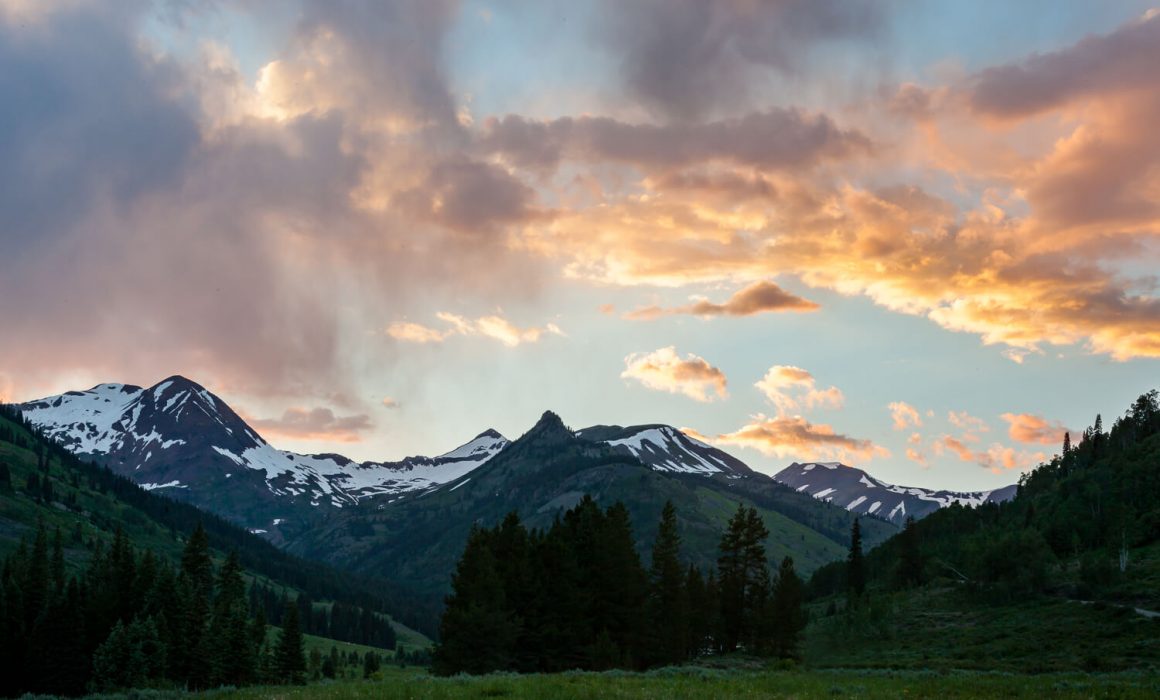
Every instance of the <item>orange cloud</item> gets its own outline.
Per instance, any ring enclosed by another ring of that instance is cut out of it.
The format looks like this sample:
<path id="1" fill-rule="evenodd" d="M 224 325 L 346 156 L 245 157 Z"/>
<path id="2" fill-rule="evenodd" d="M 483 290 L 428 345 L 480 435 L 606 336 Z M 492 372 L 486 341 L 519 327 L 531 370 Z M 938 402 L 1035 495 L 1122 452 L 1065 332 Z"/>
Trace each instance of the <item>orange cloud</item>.
<path id="1" fill-rule="evenodd" d="M 889 451 L 867 440 L 853 438 L 836 432 L 831 426 L 824 424 L 813 424 L 800 417 L 779 417 L 771 418 L 758 413 L 750 422 L 735 432 L 720 435 L 713 439 L 715 443 L 753 448 L 767 455 L 804 461 L 815 460 L 835 460 L 847 462 L 868 461 L 876 456 L 889 457 Z"/>
<path id="2" fill-rule="evenodd" d="M 943 436 L 934 446 L 935 454 L 939 455 L 948 450 L 956 454 L 961 461 L 975 463 L 995 473 L 1000 473 L 1005 470 L 1021 470 L 1029 468 L 1046 459 L 1044 452 L 1034 452 L 1018 451 L 1013 448 L 995 442 L 985 450 L 974 450 L 960 440 L 950 436 Z"/>
<path id="3" fill-rule="evenodd" d="M 948 422 L 964 431 L 968 441 L 974 442 L 978 440 L 976 433 L 989 432 L 990 428 L 986 421 L 981 418 L 970 415 L 967 411 L 948 411 Z"/>
<path id="4" fill-rule="evenodd" d="M 1049 445 L 1057 445 L 1062 443 L 1064 433 L 1070 430 L 1058 421 L 1049 421 L 1040 416 L 1024 413 L 1017 414 L 1005 413 L 1000 417 L 1009 423 L 1008 433 L 1010 438 L 1018 442 Z"/>
<path id="5" fill-rule="evenodd" d="M 342 442 L 346 443 L 357 442 L 361 440 L 360 434 L 374 427 L 367 415 L 336 416 L 332 410 L 322 407 L 316 407 L 312 409 L 293 407 L 286 410 L 280 418 L 245 418 L 246 422 L 267 437 L 272 436 L 298 440 Z"/>
<path id="6" fill-rule="evenodd" d="M 651 389 L 684 395 L 702 402 L 709 402 L 717 398 L 722 399 L 727 398 L 727 379 L 725 374 L 702 358 L 691 353 L 681 358 L 673 345 L 648 353 L 634 353 L 625 358 L 626 368 L 620 377 L 638 381 L 646 387 Z"/>
<path id="7" fill-rule="evenodd" d="M 922 421 L 917 410 L 912 406 L 904 402 L 899 401 L 888 404 L 893 424 L 894 430 L 903 430 L 910 426 L 922 426 Z"/>
<path id="8" fill-rule="evenodd" d="M 844 395 L 835 385 L 825 389 L 817 389 L 815 379 L 811 373 L 799 367 L 783 365 L 773 365 L 755 385 L 777 409 L 780 417 L 799 410 L 808 410 L 817 406 L 839 408 L 844 404 Z"/>
<path id="9" fill-rule="evenodd" d="M 702 299 L 691 304 L 672 308 L 652 306 L 634 310 L 624 314 L 625 319 L 650 320 L 663 316 L 685 314 L 705 317 L 714 316 L 749 316 L 761 313 L 787 311 L 803 312 L 816 310 L 820 308 L 818 304 L 787 292 L 773 282 L 763 280 L 754 283 L 736 292 L 724 303 L 718 304 Z"/>
<path id="10" fill-rule="evenodd" d="M 501 316 L 493 315 L 484 316 L 473 320 L 447 312 L 436 313 L 437 318 L 449 325 L 449 328 L 438 329 L 411 322 L 394 322 L 386 328 L 387 334 L 400 341 L 415 343 L 439 343 L 454 335 L 481 336 L 496 340 L 508 347 L 515 347 L 521 344 L 538 342 L 544 334 L 564 336 L 563 332 L 555 323 L 549 323 L 542 327 L 521 328 Z"/>

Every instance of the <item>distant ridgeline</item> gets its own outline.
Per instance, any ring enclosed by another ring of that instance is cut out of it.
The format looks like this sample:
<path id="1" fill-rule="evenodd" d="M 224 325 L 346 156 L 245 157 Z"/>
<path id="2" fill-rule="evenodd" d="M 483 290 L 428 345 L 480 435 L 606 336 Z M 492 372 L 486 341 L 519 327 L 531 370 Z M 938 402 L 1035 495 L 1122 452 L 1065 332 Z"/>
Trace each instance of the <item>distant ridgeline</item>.
<path id="1" fill-rule="evenodd" d="M 150 493 L 106 469 L 83 462 L 41 436 L 8 407 L 0 408 L 0 697 L 33 692 L 69 695 L 147 685 L 202 687 L 300 679 L 306 667 L 301 654 L 302 632 L 394 650 L 396 642 L 380 584 L 290 556 L 262 539 L 216 517 Z M 278 644 L 265 643 L 266 622 L 282 623 L 284 631 Z"/>
<path id="2" fill-rule="evenodd" d="M 1139 397 L 1106 433 L 1101 416 L 1073 443 L 1070 435 L 1065 436 L 1059 454 L 1020 478 L 1016 497 L 1011 501 L 966 508 L 956 504 L 914 522 L 868 554 L 866 566 L 872 589 L 906 588 L 938 577 L 957 581 L 1001 601 L 1036 593 L 1051 593 L 1080 598 L 1097 598 L 1145 607 L 1160 604 L 1160 589 L 1134 566 L 1133 552 L 1160 542 L 1160 404 L 1156 390 Z M 816 597 L 840 593 L 847 589 L 846 563 L 839 562 L 819 568 L 810 581 L 809 592 Z"/>
<path id="3" fill-rule="evenodd" d="M 652 550 L 651 567 L 646 571 L 634 546 L 629 511 L 619 502 L 603 510 L 587 495 L 546 530 L 527 530 L 514 512 L 493 529 L 473 528 L 454 577 L 453 591 L 444 614 L 434 668 L 438 674 L 485 673 L 494 671 L 551 672 L 572 669 L 638 669 L 684 662 L 701 655 L 738 650 L 784 658 L 797 657 L 799 636 L 806 622 L 802 607 L 803 586 L 789 557 L 784 558 L 775 576 L 767 568 L 764 542 L 769 535 L 756 508 L 739 506 L 720 540 L 717 568 L 707 572 L 683 563 L 676 511 L 671 502 L 665 505 Z"/>

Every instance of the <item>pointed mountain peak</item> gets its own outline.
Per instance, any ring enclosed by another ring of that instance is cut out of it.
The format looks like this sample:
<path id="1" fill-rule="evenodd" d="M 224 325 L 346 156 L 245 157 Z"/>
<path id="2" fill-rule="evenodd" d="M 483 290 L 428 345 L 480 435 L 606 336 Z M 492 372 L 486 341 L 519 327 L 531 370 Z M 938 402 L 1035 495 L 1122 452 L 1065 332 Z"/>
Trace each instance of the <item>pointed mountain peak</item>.
<path id="1" fill-rule="evenodd" d="M 555 413 L 551 411 L 545 411 L 537 423 L 520 438 L 520 442 L 537 441 L 547 440 L 553 442 L 576 439 L 574 433 L 565 426 L 561 418 Z"/>
<path id="2" fill-rule="evenodd" d="M 203 386 L 181 375 L 172 375 L 154 385 L 151 390 L 159 393 L 174 390 L 204 390 Z"/>
<path id="3" fill-rule="evenodd" d="M 490 428 L 473 437 L 473 441 L 488 438 L 500 440 L 507 440 L 504 436 L 496 430 Z"/>

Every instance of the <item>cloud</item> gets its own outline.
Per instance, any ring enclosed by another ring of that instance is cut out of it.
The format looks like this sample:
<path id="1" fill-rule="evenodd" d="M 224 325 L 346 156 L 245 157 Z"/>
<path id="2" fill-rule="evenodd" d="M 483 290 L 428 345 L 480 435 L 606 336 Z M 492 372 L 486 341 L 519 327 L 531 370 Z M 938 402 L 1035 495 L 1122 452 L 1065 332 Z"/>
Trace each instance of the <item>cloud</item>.
<path id="1" fill-rule="evenodd" d="M 772 71 L 788 75 L 797 70 L 810 54 L 810 49 L 821 42 L 859 40 L 876 36 L 884 25 L 886 3 L 858 0 L 773 0 L 769 2 L 677 0 L 647 0 L 635 2 L 605 2 L 597 33 L 620 60 L 620 72 L 627 92 L 653 111 L 677 119 L 691 119 L 748 101 L 752 87 L 762 84 Z"/>
<path id="2" fill-rule="evenodd" d="M 332 410 L 324 407 L 306 408 L 293 407 L 286 410 L 280 418 L 245 418 L 246 422 L 260 433 L 293 440 L 325 441 L 351 443 L 360 441 L 362 432 L 372 429 L 373 425 L 367 415 L 363 414 L 344 416 L 336 416 Z"/>
<path id="3" fill-rule="evenodd" d="M 749 316 L 761 313 L 789 311 L 805 312 L 818 310 L 818 304 L 787 292 L 773 282 L 763 280 L 754 283 L 734 293 L 728 300 L 721 304 L 716 304 L 704 299 L 698 300 L 691 304 L 670 308 L 655 306 L 641 308 L 625 313 L 624 318 L 636 320 L 651 320 L 662 316 L 686 314 L 705 317 L 714 316 Z"/>
<path id="4" fill-rule="evenodd" d="M 899 401 L 888 404 L 890 412 L 894 430 L 903 430 L 910 426 L 922 426 L 922 420 L 917 410 L 912 406 L 904 402 Z"/>
<path id="5" fill-rule="evenodd" d="M 975 433 L 989 432 L 990 428 L 986 421 L 981 418 L 970 415 L 967 411 L 948 411 L 947 421 L 954 426 L 964 431 L 968 436 L 968 441 L 977 441 L 978 438 Z"/>
<path id="6" fill-rule="evenodd" d="M 1156 66 L 1160 64 L 1160 14 L 1154 10 L 1107 35 L 1090 36 L 1063 50 L 1033 55 L 1022 61 L 989 68 L 973 77 L 969 97 L 972 108 L 978 113 L 1005 118 L 1023 118 L 1074 102 L 1115 91 L 1147 89 L 1156 82 Z"/>
<path id="7" fill-rule="evenodd" d="M 549 121 L 535 121 L 516 115 L 488 119 L 479 140 L 480 148 L 487 152 L 501 155 L 516 165 L 538 169 L 553 169 L 564 159 L 580 162 L 614 162 L 636 166 L 651 172 L 667 172 L 687 166 L 721 163 L 772 170 L 802 170 L 826 161 L 844 159 L 869 153 L 872 149 L 871 140 L 862 132 L 840 128 L 829 116 L 790 108 L 772 108 L 740 117 L 695 124 L 673 124 L 629 123 L 606 117 L 565 117 Z"/>
<path id="8" fill-rule="evenodd" d="M 844 402 L 844 395 L 835 385 L 825 389 L 817 388 L 815 379 L 811 373 L 799 367 L 784 365 L 773 365 L 754 386 L 758 388 L 770 403 L 776 407 L 780 417 L 797 411 L 808 410 L 818 407 L 841 408 Z"/>
<path id="9" fill-rule="evenodd" d="M 975 450 L 960 440 L 950 436 L 944 436 L 934 443 L 935 454 L 939 455 L 948 450 L 954 453 L 962 462 L 972 462 L 997 474 L 1006 471 L 1027 469 L 1046 459 L 1044 452 L 1032 452 L 1022 451 L 996 442 L 984 450 Z"/>
<path id="10" fill-rule="evenodd" d="M 412 322 L 403 321 L 391 323 L 386 329 L 386 333 L 397 340 L 412 343 L 438 343 L 456 335 L 487 337 L 498 341 L 508 347 L 515 347 L 521 344 L 538 342 L 543 335 L 548 334 L 563 336 L 563 332 L 555 323 L 548 323 L 542 327 L 521 328 L 499 315 L 489 315 L 473 319 L 447 312 L 439 312 L 435 316 L 450 327 L 439 329 Z"/>
<path id="11" fill-rule="evenodd" d="M 716 436 L 714 443 L 753 448 L 767 455 L 804 461 L 835 460 L 851 463 L 889 456 L 889 451 L 868 440 L 854 438 L 838 433 L 829 425 L 811 423 L 800 417 L 778 417 L 772 418 L 759 414 L 752 417 L 751 422 L 734 432 Z"/>
<path id="12" fill-rule="evenodd" d="M 1049 421 L 1040 416 L 1026 413 L 1015 414 L 1011 413 L 1004 413 L 1000 417 L 1009 423 L 1008 435 L 1013 440 L 1024 443 L 1051 445 L 1062 444 L 1064 432 L 1071 432 L 1078 435 L 1075 431 L 1071 431 L 1058 421 Z"/>
<path id="13" fill-rule="evenodd" d="M 395 198 L 396 204 L 422 218 L 461 232 L 474 233 L 494 232 L 509 224 L 527 222 L 541 215 L 532 206 L 536 196 L 532 189 L 505 170 L 493 164 L 470 161 L 462 158 L 437 163 L 420 186 L 400 192 Z"/>
<path id="14" fill-rule="evenodd" d="M 384 397 L 381 401 L 382 406 L 388 409 L 396 409 L 401 407 L 401 403 L 396 399 L 388 396 L 389 397 Z"/>
<path id="15" fill-rule="evenodd" d="M 626 369 L 620 374 L 622 378 L 633 379 L 650 389 L 683 395 L 704 402 L 727 398 L 727 379 L 725 373 L 708 363 L 705 359 L 691 353 L 681 358 L 673 345 L 647 353 L 634 353 L 625 358 Z"/>

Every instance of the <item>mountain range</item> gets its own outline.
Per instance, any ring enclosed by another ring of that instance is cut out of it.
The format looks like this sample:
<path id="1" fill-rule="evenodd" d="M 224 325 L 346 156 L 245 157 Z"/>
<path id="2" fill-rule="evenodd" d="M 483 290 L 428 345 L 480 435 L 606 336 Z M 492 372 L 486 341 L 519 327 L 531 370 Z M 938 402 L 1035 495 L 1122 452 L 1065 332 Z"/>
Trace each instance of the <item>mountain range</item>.
<path id="1" fill-rule="evenodd" d="M 954 504 L 973 507 L 986 503 L 1009 501 L 1015 497 L 1017 485 L 1012 485 L 989 491 L 961 492 L 892 485 L 875 478 L 863 470 L 835 462 L 821 462 L 799 463 L 795 462 L 772 477 L 779 482 L 821 500 L 839 505 L 851 512 L 885 519 L 902 524 L 908 516 L 919 520 L 941 508 Z"/>
<path id="2" fill-rule="evenodd" d="M 219 397 L 185 377 L 172 376 L 148 388 L 124 384 L 103 384 L 17 405 L 27 420 L 74 454 L 95 461 L 149 489 L 220 515 L 296 554 L 369 575 L 386 575 L 417 592 L 441 596 L 472 525 L 497 523 L 507 512 L 516 511 L 532 527 L 547 527 L 555 517 L 587 494 L 606 504 L 620 500 L 628 506 L 640 548 L 648 551 L 663 504 L 671 500 L 676 506 L 689 561 L 707 567 L 715 562 L 717 539 L 739 504 L 759 510 L 771 533 L 767 545 L 772 560 L 791 555 L 806 572 L 844 555 L 853 517 L 864 515 L 863 534 L 868 547 L 890 536 L 907 515 L 919 517 L 952 502 L 972 504 L 1011 497 L 1015 488 L 979 494 L 956 494 L 887 485 L 863 471 L 834 463 L 794 464 L 773 477 L 757 472 L 735 457 L 668 425 L 599 425 L 572 431 L 551 411 L 514 442 L 488 428 L 452 451 L 433 457 L 416 456 L 397 461 L 358 462 L 337 454 L 300 454 L 278 449 L 265 440 Z"/>

